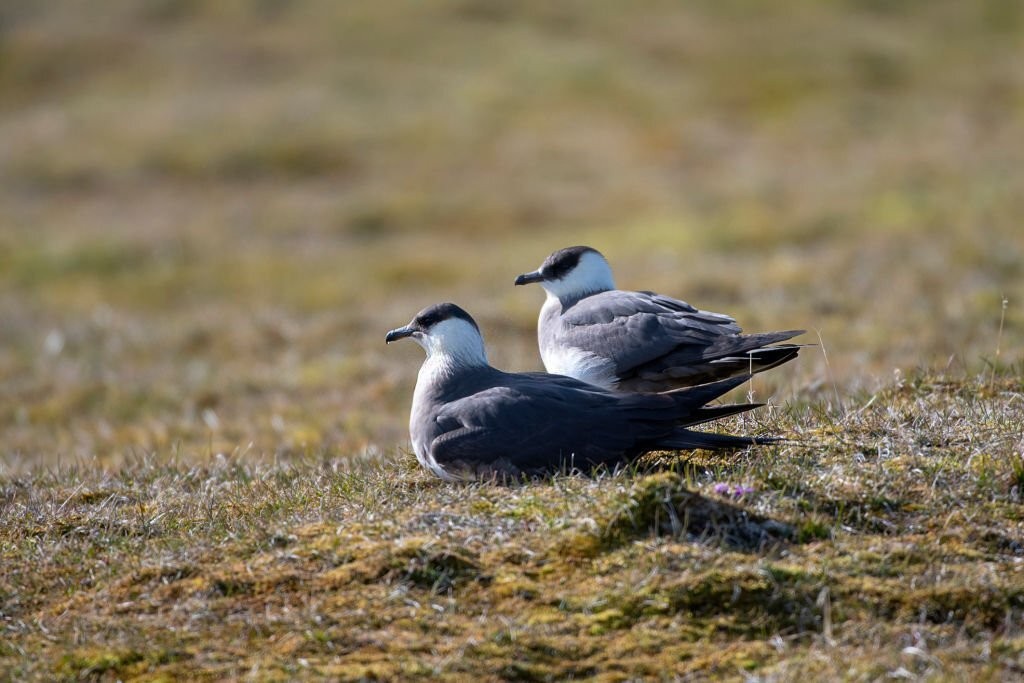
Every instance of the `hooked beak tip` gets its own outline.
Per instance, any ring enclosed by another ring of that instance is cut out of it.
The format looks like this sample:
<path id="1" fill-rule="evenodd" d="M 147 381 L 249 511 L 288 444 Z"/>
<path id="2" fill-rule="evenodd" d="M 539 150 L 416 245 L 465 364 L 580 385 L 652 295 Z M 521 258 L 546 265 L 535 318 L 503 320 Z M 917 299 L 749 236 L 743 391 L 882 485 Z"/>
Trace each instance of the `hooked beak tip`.
<path id="1" fill-rule="evenodd" d="M 386 344 L 389 344 L 393 342 L 409 336 L 413 333 L 408 327 L 403 327 L 401 328 L 397 328 L 390 331 L 386 334 L 385 339 Z"/>
<path id="2" fill-rule="evenodd" d="M 539 270 L 531 272 L 522 274 L 516 277 L 514 285 L 519 286 L 542 281 L 544 279 Z"/>

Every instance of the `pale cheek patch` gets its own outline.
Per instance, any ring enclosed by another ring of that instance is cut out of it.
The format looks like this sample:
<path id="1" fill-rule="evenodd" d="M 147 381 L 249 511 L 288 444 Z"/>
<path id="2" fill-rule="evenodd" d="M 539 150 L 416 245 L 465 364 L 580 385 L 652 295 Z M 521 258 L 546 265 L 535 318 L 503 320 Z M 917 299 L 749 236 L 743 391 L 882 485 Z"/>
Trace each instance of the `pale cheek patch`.
<path id="1" fill-rule="evenodd" d="M 560 298 L 573 298 L 582 294 L 610 290 L 615 288 L 610 267 L 602 257 L 592 253 L 588 253 L 583 256 L 578 264 L 573 270 L 560 280 L 545 281 L 541 284 L 550 295 Z"/>

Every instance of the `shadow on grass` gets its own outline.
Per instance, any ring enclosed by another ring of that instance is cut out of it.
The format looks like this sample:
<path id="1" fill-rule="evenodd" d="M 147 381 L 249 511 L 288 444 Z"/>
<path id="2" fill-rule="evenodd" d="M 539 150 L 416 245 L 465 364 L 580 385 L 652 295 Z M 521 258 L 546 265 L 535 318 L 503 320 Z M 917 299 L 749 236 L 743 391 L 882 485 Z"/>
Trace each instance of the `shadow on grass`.
<path id="1" fill-rule="evenodd" d="M 610 515 L 596 539 L 599 549 L 607 550 L 646 536 L 668 536 L 708 543 L 717 543 L 729 549 L 746 552 L 762 552 L 780 544 L 797 540 L 797 536 L 792 525 L 753 513 L 738 505 L 709 498 L 686 488 L 685 482 L 667 471 L 643 478 L 631 487 L 622 504 Z"/>
<path id="2" fill-rule="evenodd" d="M 630 482 L 619 503 L 608 510 L 578 510 L 579 520 L 593 520 L 595 526 L 580 534 L 570 545 L 583 556 L 593 556 L 645 537 L 673 537 L 701 543 L 718 544 L 727 549 L 745 552 L 763 552 L 787 542 L 808 542 L 828 535 L 797 528 L 787 523 L 756 514 L 733 502 L 710 498 L 688 488 L 689 476 L 679 470 L 679 463 L 657 462 L 632 465 L 612 472 L 603 466 L 590 470 L 564 469 L 546 474 L 523 475 L 519 477 L 495 476 L 464 483 L 469 488 L 493 486 L 520 491 L 570 478 L 597 480 L 609 477 L 620 477 Z"/>

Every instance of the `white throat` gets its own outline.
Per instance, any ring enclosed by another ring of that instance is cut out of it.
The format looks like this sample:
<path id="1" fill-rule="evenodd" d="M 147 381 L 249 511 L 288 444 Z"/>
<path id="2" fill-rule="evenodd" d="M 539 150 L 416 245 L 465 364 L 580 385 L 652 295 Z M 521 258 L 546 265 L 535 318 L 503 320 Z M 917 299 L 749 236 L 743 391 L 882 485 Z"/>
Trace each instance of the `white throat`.
<path id="1" fill-rule="evenodd" d="M 420 369 L 414 393 L 410 418 L 410 432 L 413 436 L 413 445 L 417 458 L 421 465 L 443 479 L 453 481 L 459 478 L 446 471 L 432 456 L 428 433 L 417 439 L 417 426 L 434 399 L 431 395 L 439 389 L 439 383 L 451 377 L 459 370 L 472 367 L 488 366 L 488 361 L 482 337 L 476 327 L 464 320 L 457 318 L 450 318 L 432 326 L 428 332 L 416 334 L 412 337 L 425 351 L 427 356 Z"/>
<path id="2" fill-rule="evenodd" d="M 425 350 L 427 357 L 420 371 L 420 379 L 431 379 L 450 374 L 460 368 L 487 366 L 488 361 L 482 337 L 477 329 L 467 321 L 457 318 L 450 318 L 432 326 L 428 333 L 418 335 L 415 339 Z"/>
<path id="3" fill-rule="evenodd" d="M 540 282 L 550 298 L 556 298 L 564 302 L 576 300 L 585 295 L 616 289 L 611 269 L 604 257 L 595 252 L 588 251 L 583 253 L 574 269 L 561 279 Z"/>

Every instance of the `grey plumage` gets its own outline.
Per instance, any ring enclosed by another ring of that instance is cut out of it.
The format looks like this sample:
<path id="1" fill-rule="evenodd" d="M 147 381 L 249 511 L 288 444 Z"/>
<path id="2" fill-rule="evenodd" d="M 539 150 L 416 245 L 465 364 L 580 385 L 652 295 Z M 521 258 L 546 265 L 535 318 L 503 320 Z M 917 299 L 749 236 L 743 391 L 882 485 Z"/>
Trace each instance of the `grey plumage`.
<path id="1" fill-rule="evenodd" d="M 709 403 L 748 378 L 739 377 L 660 394 L 619 394 L 567 377 L 543 373 L 506 373 L 488 365 L 480 332 L 470 316 L 455 304 L 439 304 L 423 310 L 406 326 L 387 333 L 387 342 L 411 336 L 428 352 L 417 380 L 410 420 L 410 435 L 419 462 L 445 480 L 476 476 L 529 474 L 567 467 L 587 468 L 622 464 L 655 449 L 734 449 L 771 442 L 775 439 L 699 432 L 689 427 L 757 407 L 758 403 L 707 407 Z"/>
<path id="2" fill-rule="evenodd" d="M 803 333 L 803 329 L 744 335 L 734 319 L 727 315 L 701 310 L 685 302 L 648 291 L 624 291 L 615 289 L 610 267 L 602 255 L 588 246 L 564 248 L 550 255 L 539 270 L 518 276 L 516 284 L 540 283 L 548 293 L 538 321 L 538 340 L 545 369 L 619 391 L 662 391 L 770 369 L 797 357 L 800 345 L 778 343 Z"/>

